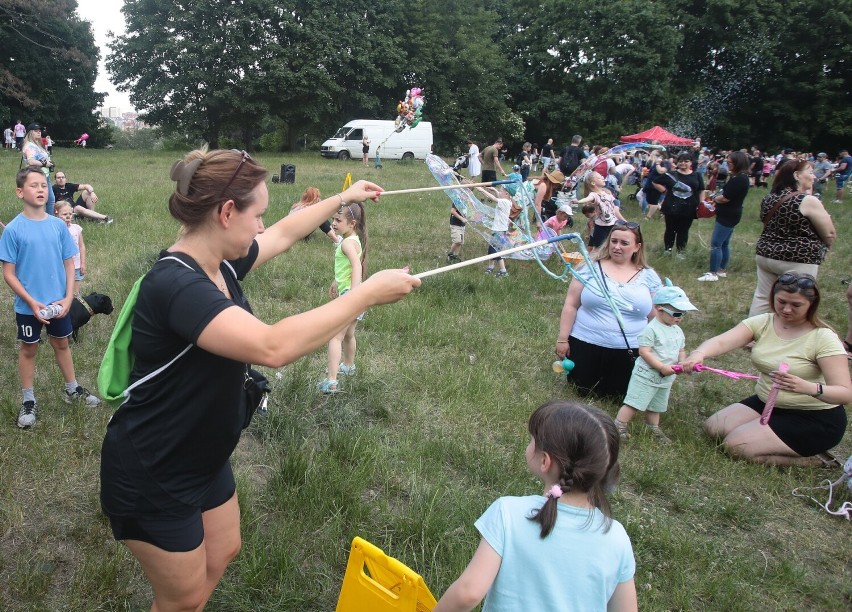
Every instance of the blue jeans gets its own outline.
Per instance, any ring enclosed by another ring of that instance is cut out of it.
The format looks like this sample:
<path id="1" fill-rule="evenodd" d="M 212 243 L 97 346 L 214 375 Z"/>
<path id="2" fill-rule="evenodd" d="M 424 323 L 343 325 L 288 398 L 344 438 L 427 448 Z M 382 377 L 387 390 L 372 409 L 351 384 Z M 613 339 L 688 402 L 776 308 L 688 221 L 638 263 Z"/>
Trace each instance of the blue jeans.
<path id="1" fill-rule="evenodd" d="M 55 195 L 52 189 L 51 184 L 50 177 L 46 176 L 48 199 L 46 203 L 45 210 L 48 215 L 53 216 L 55 211 Z"/>
<path id="2" fill-rule="evenodd" d="M 720 270 L 726 270 L 730 256 L 730 240 L 735 228 L 722 225 L 717 221 L 715 224 L 711 238 L 710 247 L 710 261 L 709 272 L 716 273 Z"/>

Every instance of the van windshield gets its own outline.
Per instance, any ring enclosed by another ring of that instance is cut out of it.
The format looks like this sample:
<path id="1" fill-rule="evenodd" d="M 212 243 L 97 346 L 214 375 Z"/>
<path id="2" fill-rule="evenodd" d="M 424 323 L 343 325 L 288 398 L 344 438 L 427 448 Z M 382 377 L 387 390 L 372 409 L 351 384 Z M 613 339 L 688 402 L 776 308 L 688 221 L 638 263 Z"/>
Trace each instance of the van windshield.
<path id="1" fill-rule="evenodd" d="M 341 127 L 343 128 L 339 128 L 332 138 L 337 139 L 345 139 L 346 136 L 351 129 L 352 128 L 346 127 Z"/>

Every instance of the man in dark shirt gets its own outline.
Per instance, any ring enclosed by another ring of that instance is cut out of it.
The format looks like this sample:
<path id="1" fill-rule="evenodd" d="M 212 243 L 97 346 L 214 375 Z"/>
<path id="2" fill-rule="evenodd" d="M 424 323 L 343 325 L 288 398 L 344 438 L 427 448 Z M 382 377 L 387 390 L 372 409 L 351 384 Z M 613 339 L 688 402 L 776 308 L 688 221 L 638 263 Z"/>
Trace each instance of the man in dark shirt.
<path id="1" fill-rule="evenodd" d="M 485 148 L 482 152 L 482 176 L 483 182 L 489 182 L 497 180 L 497 172 L 498 168 L 504 178 L 508 175 L 503 169 L 499 157 L 500 151 L 503 146 L 503 141 L 501 137 L 498 137 L 493 144 Z"/>
<path id="2" fill-rule="evenodd" d="M 90 184 L 77 184 L 68 182 L 64 171 L 57 171 L 55 175 L 55 182 L 52 186 L 56 202 L 65 201 L 71 203 L 76 215 L 80 217 L 107 224 L 112 223 L 112 218 L 95 211 L 95 207 L 98 201 L 98 198 Z M 73 195 L 79 191 L 82 192 L 75 202 Z"/>
<path id="3" fill-rule="evenodd" d="M 580 164 L 582 159 L 584 158 L 584 154 L 580 146 L 583 137 L 575 134 L 572 138 L 571 145 L 564 148 L 560 153 L 559 168 L 566 177 L 570 177 Z"/>

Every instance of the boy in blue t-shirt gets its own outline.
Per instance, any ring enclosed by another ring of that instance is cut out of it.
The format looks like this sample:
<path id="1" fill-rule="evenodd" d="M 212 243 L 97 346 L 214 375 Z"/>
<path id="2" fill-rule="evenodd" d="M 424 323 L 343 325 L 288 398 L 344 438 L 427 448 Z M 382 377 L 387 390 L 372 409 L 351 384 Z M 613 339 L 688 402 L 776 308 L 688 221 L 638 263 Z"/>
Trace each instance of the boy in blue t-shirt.
<path id="1" fill-rule="evenodd" d="M 672 286 L 670 280 L 666 279 L 666 285 L 654 294 L 655 317 L 639 335 L 639 357 L 635 363 L 624 402 L 614 422 L 622 439 L 628 439 L 627 426 L 637 411 L 645 412 L 646 424 L 654 438 L 663 443 L 672 442 L 659 428 L 660 414 L 666 411 L 670 393 L 675 377 L 673 365 L 685 360 L 685 338 L 679 324 L 685 312 L 697 310 L 681 288 Z"/>
<path id="2" fill-rule="evenodd" d="M 74 293 L 74 267 L 73 256 L 78 253 L 78 249 L 64 222 L 45 211 L 49 187 L 40 167 L 28 166 L 18 172 L 16 178 L 16 196 L 23 201 L 23 211 L 10 222 L 0 237 L 0 256 L 4 279 L 16 295 L 14 307 L 20 344 L 18 366 L 22 389 L 23 399 L 17 423 L 20 428 L 29 428 L 35 423 L 37 405 L 34 394 L 35 363 L 42 327 L 47 324 L 49 340 L 65 382 L 64 400 L 68 403 L 79 400 L 89 406 L 98 406 L 101 401 L 77 383 L 68 338 L 73 331 L 69 313 Z M 61 309 L 58 315 L 48 319 L 43 309 L 55 303 Z"/>

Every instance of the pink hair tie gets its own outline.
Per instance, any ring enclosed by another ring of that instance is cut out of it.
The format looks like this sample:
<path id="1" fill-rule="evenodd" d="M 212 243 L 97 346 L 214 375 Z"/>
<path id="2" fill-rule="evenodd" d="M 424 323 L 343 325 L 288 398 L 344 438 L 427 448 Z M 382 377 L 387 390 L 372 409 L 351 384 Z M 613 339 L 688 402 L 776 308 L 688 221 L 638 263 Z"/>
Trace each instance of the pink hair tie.
<path id="1" fill-rule="evenodd" d="M 563 494 L 563 490 L 558 484 L 554 484 L 548 491 L 548 496 L 554 499 L 558 500 Z"/>

